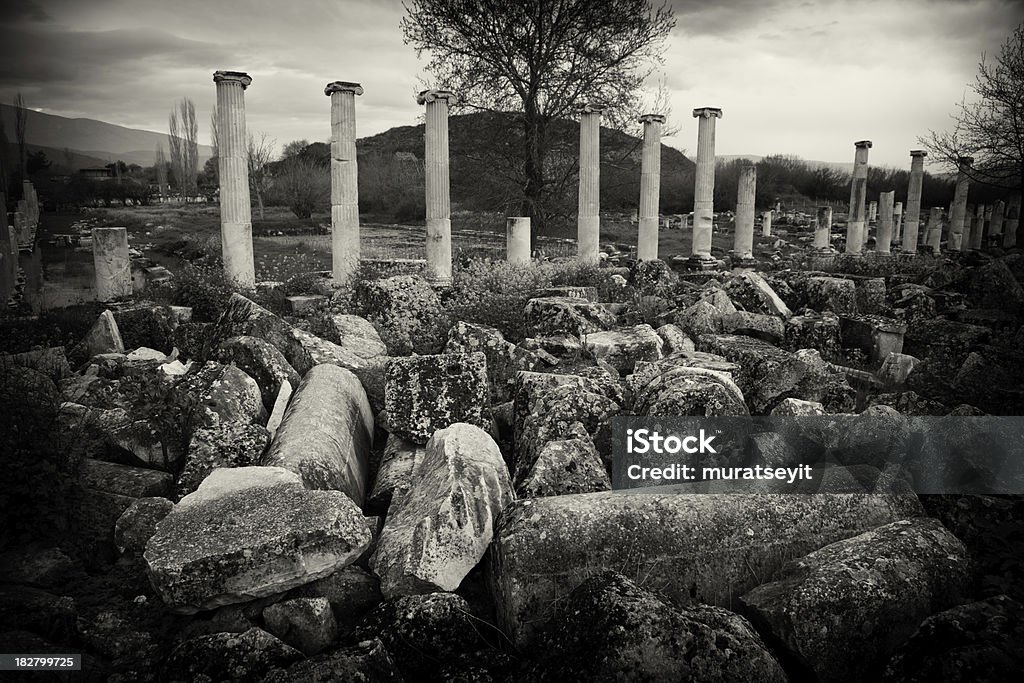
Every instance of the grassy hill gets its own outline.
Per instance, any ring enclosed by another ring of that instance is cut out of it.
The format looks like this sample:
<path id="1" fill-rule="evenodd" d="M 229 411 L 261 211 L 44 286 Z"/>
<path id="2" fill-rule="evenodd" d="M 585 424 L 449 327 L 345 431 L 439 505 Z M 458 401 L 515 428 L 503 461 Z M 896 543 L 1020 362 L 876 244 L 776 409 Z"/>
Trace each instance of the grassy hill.
<path id="1" fill-rule="evenodd" d="M 459 208 L 480 211 L 496 211 L 513 216 L 520 201 L 524 177 L 519 152 L 523 147 L 521 124 L 516 114 L 484 112 L 454 116 L 449 119 L 450 172 L 453 203 Z M 369 193 L 366 184 L 385 183 L 385 178 L 404 178 L 403 187 L 389 188 L 400 193 L 421 176 L 424 151 L 424 125 L 398 127 L 357 141 L 360 163 L 361 197 Z M 641 159 L 641 140 L 620 131 L 601 127 L 601 193 L 603 210 L 633 211 L 638 203 Z M 575 215 L 576 180 L 579 130 L 576 120 L 555 120 L 550 125 L 546 173 L 555 201 L 570 214 Z M 694 163 L 678 150 L 662 144 L 662 169 L 661 192 L 664 211 L 672 212 L 692 203 Z"/>

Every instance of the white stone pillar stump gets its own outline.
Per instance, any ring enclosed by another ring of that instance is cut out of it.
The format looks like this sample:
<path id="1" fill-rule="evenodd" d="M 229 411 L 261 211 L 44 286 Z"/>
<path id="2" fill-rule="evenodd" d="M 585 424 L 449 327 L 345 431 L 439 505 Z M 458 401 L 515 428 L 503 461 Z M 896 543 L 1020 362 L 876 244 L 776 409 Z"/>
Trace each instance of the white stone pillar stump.
<path id="1" fill-rule="evenodd" d="M 1017 245 L 1017 234 L 1019 223 L 1019 217 L 1022 201 L 1020 192 L 1012 195 L 1007 205 L 1006 216 L 1004 224 L 1004 236 L 1003 243 L 1004 247 L 1012 247 Z"/>
<path id="2" fill-rule="evenodd" d="M 950 211 L 950 219 L 948 248 L 952 251 L 968 250 L 969 242 L 964 239 L 964 233 L 970 230 L 970 219 L 967 212 L 967 203 L 970 181 L 969 174 L 974 159 L 970 157 L 959 157 L 958 162 L 959 169 L 955 187 L 954 196 Z"/>
<path id="3" fill-rule="evenodd" d="M 930 209 L 928 221 L 926 227 L 926 245 L 930 247 L 935 255 L 940 254 L 940 247 L 942 232 L 942 221 L 943 211 L 942 207 L 934 207 Z"/>
<path id="4" fill-rule="evenodd" d="M 600 222 L 600 122 L 603 106 L 587 103 L 579 107 L 580 121 L 578 192 L 577 245 L 577 258 L 583 262 L 596 264 L 599 260 Z M 655 214 L 655 230 L 657 230 L 657 214 Z"/>
<path id="5" fill-rule="evenodd" d="M 846 246 L 846 254 L 862 254 L 866 233 L 866 221 L 865 208 L 868 165 L 868 153 L 872 145 L 871 141 L 864 140 L 855 142 L 855 160 L 851 184 L 850 207 L 848 218 Z"/>
<path id="6" fill-rule="evenodd" d="M 1005 219 L 1005 214 L 1006 206 L 1004 200 L 998 200 L 992 208 L 990 229 L 990 233 L 993 238 L 997 237 L 1002 238 L 1003 234 Z M 993 245 L 999 244 L 1002 240 L 993 239 Z"/>
<path id="7" fill-rule="evenodd" d="M 332 242 L 332 275 L 335 282 L 341 284 L 349 281 L 355 274 L 359 266 L 360 250 L 360 235 L 358 193 L 358 171 L 356 141 L 355 97 L 363 93 L 362 85 L 352 82 L 336 81 L 326 85 L 324 92 L 331 100 L 331 216 Z"/>
<path id="8" fill-rule="evenodd" d="M 447 285 L 451 283 L 452 275 L 451 219 L 450 196 L 449 143 L 448 119 L 450 106 L 458 102 L 457 97 L 453 92 L 439 90 L 424 90 L 417 95 L 417 103 L 426 106 L 425 123 L 425 185 L 426 207 L 426 278 L 434 284 Z"/>
<path id="9" fill-rule="evenodd" d="M 660 142 L 662 125 L 665 121 L 665 116 L 657 114 L 645 114 L 639 118 L 644 125 L 641 170 L 637 259 L 642 260 L 654 260 L 658 258 L 658 227 L 660 188 L 661 146 Z"/>
<path id="10" fill-rule="evenodd" d="M 715 146 L 716 120 L 722 117 L 722 109 L 713 107 L 695 108 L 692 113 L 693 117 L 698 118 L 698 138 L 697 145 L 693 234 L 691 256 L 701 261 L 713 260 L 711 254 L 713 231 L 715 167 Z"/>
<path id="11" fill-rule="evenodd" d="M 820 206 L 817 210 L 813 244 L 813 248 L 820 251 L 831 251 L 831 236 L 832 218 L 833 210 L 831 206 Z"/>
<path id="12" fill-rule="evenodd" d="M 985 234 L 985 218 L 987 206 L 978 204 L 975 208 L 975 212 L 971 218 L 971 232 L 969 246 L 970 250 L 981 250 L 984 244 Z"/>
<path id="13" fill-rule="evenodd" d="M 754 230 L 757 167 L 752 162 L 747 162 L 740 166 L 735 220 L 734 255 L 741 260 L 750 260 L 754 257 L 752 253 Z"/>
<path id="14" fill-rule="evenodd" d="M 893 210 L 893 241 L 900 241 L 902 238 L 902 226 L 903 202 L 895 202 Z"/>
<path id="15" fill-rule="evenodd" d="M 889 254 L 891 250 L 891 246 L 893 227 L 893 210 L 895 191 L 881 192 L 877 208 L 878 214 L 878 224 L 876 240 L 876 252 L 883 254 Z"/>
<path id="16" fill-rule="evenodd" d="M 509 263 L 520 265 L 531 265 L 531 217 L 508 217 L 506 224 L 507 250 L 507 259 Z"/>
<path id="17" fill-rule="evenodd" d="M 772 234 L 772 224 L 773 210 L 768 210 L 762 213 L 762 237 L 770 237 Z"/>
<path id="18" fill-rule="evenodd" d="M 100 302 L 108 302 L 130 298 L 132 294 L 132 282 L 127 231 L 125 227 L 110 227 L 106 228 L 94 228 L 92 232 L 95 273 L 96 300 Z"/>
<path id="19" fill-rule="evenodd" d="M 250 196 L 248 170 L 248 142 L 246 131 L 244 92 L 253 80 L 247 73 L 232 71 L 216 71 L 213 78 L 216 85 L 218 125 L 218 168 L 220 191 L 221 232 L 223 264 L 226 278 L 236 286 L 248 289 L 255 287 L 255 275 L 252 236 Z"/>

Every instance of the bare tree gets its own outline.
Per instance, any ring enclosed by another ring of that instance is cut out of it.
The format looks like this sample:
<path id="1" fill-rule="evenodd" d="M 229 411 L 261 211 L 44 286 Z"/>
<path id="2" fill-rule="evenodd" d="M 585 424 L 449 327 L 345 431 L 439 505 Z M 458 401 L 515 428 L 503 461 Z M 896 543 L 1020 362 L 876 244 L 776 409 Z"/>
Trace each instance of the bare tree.
<path id="1" fill-rule="evenodd" d="M 978 66 L 978 73 L 972 88 L 977 98 L 973 101 L 964 100 L 958 106 L 958 111 L 951 116 L 955 122 L 953 130 L 942 132 L 930 131 L 928 136 L 919 140 L 942 163 L 952 170 L 956 168 L 958 156 L 972 156 L 975 160 L 971 175 L 975 182 L 1008 189 L 1024 188 L 1024 24 L 1020 24 L 1002 46 L 997 57 L 991 61 L 983 53 Z"/>
<path id="2" fill-rule="evenodd" d="M 212 158 L 215 162 L 209 165 L 212 172 L 212 179 L 215 184 L 219 182 L 219 169 L 217 161 L 219 157 L 219 113 L 215 103 L 210 119 Z"/>
<path id="3" fill-rule="evenodd" d="M 330 194 L 330 175 L 329 168 L 310 159 L 299 157 L 293 157 L 280 162 L 269 193 L 277 204 L 288 206 L 296 216 L 302 219 L 309 219 L 314 211 L 329 210 Z"/>
<path id="4" fill-rule="evenodd" d="M 15 122 L 16 128 L 16 135 L 19 151 L 19 158 L 21 178 L 23 179 L 27 178 L 27 151 L 26 142 L 27 120 L 27 110 L 23 97 L 19 91 L 16 97 L 14 105 L 16 118 Z"/>
<path id="5" fill-rule="evenodd" d="M 184 198 L 195 196 L 197 192 L 198 156 L 198 126 L 193 102 L 188 98 L 183 98 L 172 111 L 169 116 L 169 144 L 173 171 Z"/>
<path id="6" fill-rule="evenodd" d="M 308 140 L 304 139 L 291 141 L 283 146 L 281 154 L 281 159 L 283 160 L 300 155 L 310 144 Z"/>
<path id="7" fill-rule="evenodd" d="M 271 139 L 264 133 L 260 133 L 258 137 L 252 133 L 248 134 L 248 167 L 250 190 L 256 199 L 260 220 L 265 219 L 264 202 L 264 197 L 269 185 L 271 178 L 268 167 L 273 160 L 273 152 L 276 145 L 276 139 Z"/>
<path id="8" fill-rule="evenodd" d="M 167 173 L 167 161 L 162 144 L 158 144 L 155 153 L 155 167 L 156 177 L 160 195 L 162 200 L 166 201 Z"/>
<path id="9" fill-rule="evenodd" d="M 606 105 L 606 121 L 624 130 L 635 117 L 643 83 L 660 61 L 664 41 L 676 24 L 669 4 L 653 7 L 648 0 L 623 0 L 605 3 L 588 0 L 524 0 L 512 3 L 501 0 L 483 0 L 471 3 L 453 3 L 448 0 L 412 0 L 401 23 L 406 43 L 431 56 L 427 67 L 440 86 L 458 93 L 466 108 L 502 112 L 514 112 L 521 131 L 515 160 L 522 169 L 522 215 L 532 216 L 536 229 L 544 223 L 549 185 L 562 174 L 550 172 L 546 165 L 550 141 L 548 136 L 551 120 L 571 116 L 575 105 L 588 101 Z"/>

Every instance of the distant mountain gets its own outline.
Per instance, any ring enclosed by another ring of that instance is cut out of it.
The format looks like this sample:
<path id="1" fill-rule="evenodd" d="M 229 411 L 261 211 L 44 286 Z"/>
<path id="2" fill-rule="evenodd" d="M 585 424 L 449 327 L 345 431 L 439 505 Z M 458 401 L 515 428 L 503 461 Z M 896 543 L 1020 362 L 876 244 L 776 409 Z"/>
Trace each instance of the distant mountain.
<path id="1" fill-rule="evenodd" d="M 147 166 L 154 164 L 154 156 L 157 145 L 162 145 L 167 154 L 167 134 L 152 131 L 135 129 L 86 118 L 70 118 L 28 110 L 26 130 L 26 141 L 30 147 L 35 146 L 55 151 L 46 153 L 48 158 L 64 166 L 65 150 L 79 156 L 102 161 L 102 165 L 117 160 Z M 0 113 L 9 142 L 15 143 L 15 107 L 0 103 Z M 199 145 L 199 167 L 212 155 L 212 148 L 207 145 Z"/>

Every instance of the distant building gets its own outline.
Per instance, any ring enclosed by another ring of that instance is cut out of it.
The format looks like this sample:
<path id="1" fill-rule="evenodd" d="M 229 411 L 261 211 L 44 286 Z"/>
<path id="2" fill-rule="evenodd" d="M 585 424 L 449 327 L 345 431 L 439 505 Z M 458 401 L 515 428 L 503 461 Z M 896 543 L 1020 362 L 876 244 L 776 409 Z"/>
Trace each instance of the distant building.
<path id="1" fill-rule="evenodd" d="M 114 169 L 103 167 L 90 167 L 80 169 L 78 173 L 81 177 L 92 180 L 108 180 L 114 178 Z"/>

